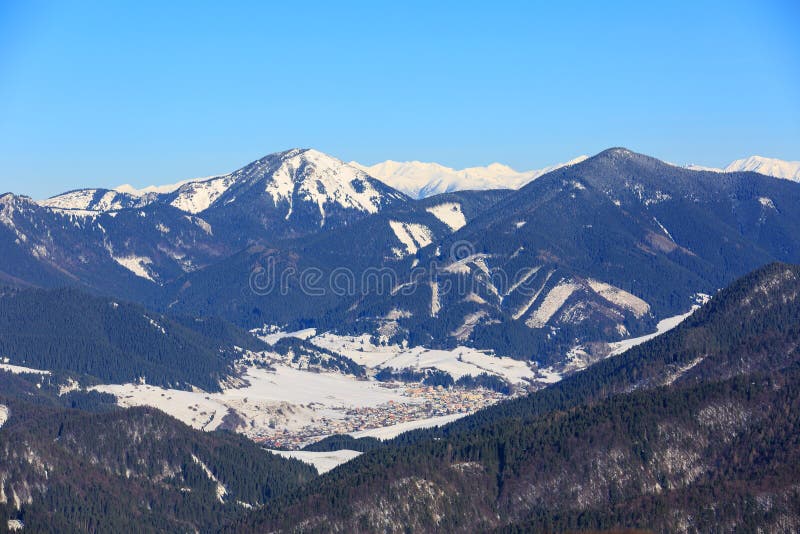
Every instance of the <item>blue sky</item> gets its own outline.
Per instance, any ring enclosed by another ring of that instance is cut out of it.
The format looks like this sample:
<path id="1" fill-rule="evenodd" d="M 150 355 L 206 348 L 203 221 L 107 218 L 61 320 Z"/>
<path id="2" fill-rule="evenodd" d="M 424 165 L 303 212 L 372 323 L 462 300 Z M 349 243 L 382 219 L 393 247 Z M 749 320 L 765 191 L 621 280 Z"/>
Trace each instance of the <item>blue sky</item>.
<path id="1" fill-rule="evenodd" d="M 800 153 L 800 4 L 796 0 L 739 2 L 418 2 L 383 3 L 307 2 L 59 2 L 0 0 L 0 189 L 42 197 L 83 186 L 147 185 L 230 171 L 265 154 L 295 146 L 312 146 L 341 158 L 370 164 L 384 159 L 436 161 L 456 168 L 500 161 L 523 171 L 620 145 L 678 163 L 718 165 L 753 154 L 798 160 Z"/>

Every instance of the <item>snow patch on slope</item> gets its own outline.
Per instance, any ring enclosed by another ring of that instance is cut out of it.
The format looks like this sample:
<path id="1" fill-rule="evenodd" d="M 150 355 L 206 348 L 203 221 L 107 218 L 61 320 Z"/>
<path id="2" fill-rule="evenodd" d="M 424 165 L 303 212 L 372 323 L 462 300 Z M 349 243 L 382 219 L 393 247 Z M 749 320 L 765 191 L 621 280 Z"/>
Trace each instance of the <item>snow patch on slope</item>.
<path id="1" fill-rule="evenodd" d="M 526 282 L 535 274 L 540 270 L 541 266 L 537 266 L 527 270 L 526 273 L 513 283 L 504 294 L 504 296 L 507 296 L 514 292 L 517 288 Z"/>
<path id="2" fill-rule="evenodd" d="M 641 318 L 650 311 L 650 307 L 648 303 L 632 294 L 609 284 L 596 280 L 589 279 L 588 282 L 591 288 L 602 297 L 612 303 L 633 313 L 636 318 Z"/>
<path id="3" fill-rule="evenodd" d="M 289 451 L 275 450 L 267 449 L 272 453 L 285 458 L 295 459 L 311 465 L 317 469 L 318 474 L 322 475 L 338 466 L 347 462 L 357 457 L 363 453 L 346 449 L 326 452 L 304 451 Z"/>
<path id="4" fill-rule="evenodd" d="M 776 210 L 775 206 L 773 202 L 770 198 L 766 197 L 759 197 L 758 200 L 762 207 L 771 209 Z"/>
<path id="5" fill-rule="evenodd" d="M 631 348 L 650 340 L 674 328 L 687 318 L 692 315 L 699 306 L 693 306 L 688 312 L 678 315 L 666 318 L 658 322 L 656 327 L 656 331 L 650 334 L 634 338 L 630 338 L 609 344 L 611 351 L 608 356 L 611 356 L 623 353 Z"/>
<path id="6" fill-rule="evenodd" d="M 438 283 L 434 281 L 430 281 L 431 295 L 431 304 L 430 313 L 431 317 L 436 317 L 441 309 L 441 302 L 440 300 Z"/>
<path id="7" fill-rule="evenodd" d="M 144 278 L 152 282 L 155 282 L 148 266 L 152 264 L 152 260 L 147 257 L 142 257 L 134 255 L 119 257 L 112 255 L 112 259 L 120 265 L 130 271 L 137 276 Z"/>
<path id="8" fill-rule="evenodd" d="M 442 426 L 471 414 L 464 412 L 405 422 L 389 426 L 349 433 L 355 438 L 372 437 L 382 440 L 392 439 L 401 434 L 412 430 Z"/>
<path id="9" fill-rule="evenodd" d="M 540 306 L 534 311 L 528 319 L 525 324 L 532 328 L 542 328 L 550 319 L 564 304 L 567 300 L 580 286 L 572 282 L 566 282 L 562 281 L 548 292 Z"/>
<path id="10" fill-rule="evenodd" d="M 452 231 L 456 231 L 466 225 L 466 219 L 462 211 L 461 205 L 458 203 L 444 203 L 433 207 L 427 208 L 426 211 L 430 213 L 449 227 Z"/>
<path id="11" fill-rule="evenodd" d="M 3 426 L 8 419 L 10 413 L 8 407 L 4 405 L 0 404 L 0 428 Z"/>
<path id="12" fill-rule="evenodd" d="M 13 374 L 33 374 L 48 375 L 52 373 L 48 370 L 43 370 L 21 366 L 11 364 L 7 363 L 8 359 L 5 359 L 5 363 L 0 363 L 0 371 L 5 371 L 9 372 Z"/>
<path id="13" fill-rule="evenodd" d="M 224 498 L 227 494 L 227 491 L 225 487 L 210 470 L 205 463 L 200 460 L 195 454 L 191 454 L 192 459 L 195 463 L 199 465 L 209 479 L 216 484 L 216 495 L 217 499 L 220 503 L 224 503 Z"/>
<path id="14" fill-rule="evenodd" d="M 518 320 L 525 315 L 544 289 L 552 275 L 555 271 L 550 271 L 547 275 L 542 285 L 532 297 L 522 306 L 515 312 L 512 316 L 514 320 Z"/>
<path id="15" fill-rule="evenodd" d="M 398 239 L 405 247 L 408 254 L 414 254 L 420 249 L 432 243 L 433 237 L 431 231 L 426 226 L 416 223 L 406 223 L 390 219 L 389 224 L 395 235 Z"/>

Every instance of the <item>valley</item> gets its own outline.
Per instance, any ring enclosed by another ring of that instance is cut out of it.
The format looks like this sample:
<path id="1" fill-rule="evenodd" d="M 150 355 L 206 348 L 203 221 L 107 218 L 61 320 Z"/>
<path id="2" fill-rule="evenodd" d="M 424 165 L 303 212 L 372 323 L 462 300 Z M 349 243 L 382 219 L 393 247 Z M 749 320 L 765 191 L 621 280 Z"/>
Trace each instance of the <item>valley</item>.
<path id="1" fill-rule="evenodd" d="M 269 155 L 228 174 L 145 190 L 77 190 L 40 202 L 9 193 L 0 198 L 0 376 L 1 436 L 24 433 L 42 408 L 51 412 L 34 431 L 46 436 L 81 418 L 117 417 L 131 435 L 152 424 L 145 441 L 154 452 L 174 446 L 159 437 L 180 435 L 209 449 L 180 449 L 159 475 L 145 475 L 136 491 L 170 500 L 195 491 L 191 507 L 219 507 L 218 527 L 266 525 L 279 530 L 305 514 L 296 502 L 339 499 L 390 515 L 392 526 L 407 521 L 429 531 L 431 510 L 442 510 L 444 525 L 464 531 L 470 517 L 486 528 L 498 526 L 495 509 L 517 522 L 536 521 L 535 505 L 547 492 L 527 481 L 528 457 L 516 456 L 521 480 L 504 472 L 510 453 L 495 442 L 550 429 L 549 410 L 590 410 L 593 404 L 659 386 L 675 396 L 692 382 L 707 395 L 708 355 L 672 350 L 661 365 L 662 344 L 685 334 L 705 339 L 696 322 L 707 321 L 720 294 L 737 303 L 739 289 L 721 289 L 765 263 L 756 286 L 771 295 L 779 286 L 793 314 L 794 266 L 781 279 L 779 261 L 800 262 L 799 184 L 750 172 L 722 172 L 679 167 L 619 147 L 551 168 L 510 190 L 456 190 L 479 172 L 440 175 L 443 193 L 427 195 L 420 168 L 406 175 L 410 196 L 333 157 L 311 149 L 294 149 Z M 11 521 L 25 522 L 25 508 L 43 506 L 42 494 L 69 500 L 73 482 L 44 483 L 51 471 L 35 461 L 0 473 L 0 489 L 18 498 L 0 504 Z M 101 445 L 77 433 L 71 437 L 89 457 L 98 449 L 109 455 L 94 476 L 110 476 L 105 488 L 126 486 L 112 477 L 131 471 L 139 441 Z M 387 508 L 335 484 L 336 477 L 357 477 L 367 493 L 382 494 L 368 481 L 392 472 L 391 496 L 430 495 L 407 509 Z M 245 447 L 244 461 L 276 475 L 265 483 L 243 476 L 215 451 L 228 447 Z M 14 441 L 14 457 L 47 457 L 54 466 L 73 465 L 61 448 Z M 500 481 L 525 488 L 523 512 L 510 514 Z M 721 381 L 754 372 L 755 363 L 732 364 L 718 363 Z M 187 516 L 149 503 L 150 516 L 183 525 Z M 318 524 L 349 530 L 353 525 L 329 509 Z M 584 510 L 601 501 L 584 487 L 575 498 Z M 773 313 L 757 295 L 744 298 L 742 306 Z M 274 493 L 280 496 L 281 517 L 264 510 Z M 631 466 L 630 455 L 599 458 Z M 157 469 L 159 451 L 144 462 L 150 470 Z M 680 465 L 701 453 L 681 451 Z M 462 489 L 476 485 L 478 503 Z M 457 445 L 443 454 L 439 440 Z M 127 510 L 128 504 L 113 500 L 114 510 Z M 473 508 L 475 516 L 452 511 Z"/>
<path id="2" fill-rule="evenodd" d="M 71 2 L 0 0 L 0 534 L 769 534 L 800 533 L 800 158 L 800 0 L 732 2 Z"/>

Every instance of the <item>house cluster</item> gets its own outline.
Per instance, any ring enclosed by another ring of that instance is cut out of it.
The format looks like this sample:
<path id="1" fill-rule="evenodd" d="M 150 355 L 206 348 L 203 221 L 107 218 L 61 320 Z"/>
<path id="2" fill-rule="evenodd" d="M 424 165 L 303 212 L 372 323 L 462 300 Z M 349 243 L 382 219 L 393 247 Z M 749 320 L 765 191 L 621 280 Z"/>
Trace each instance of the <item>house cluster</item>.
<path id="1" fill-rule="evenodd" d="M 390 401 L 379 406 L 352 408 L 342 411 L 341 417 L 324 417 L 300 429 L 278 428 L 262 428 L 254 438 L 270 447 L 297 449 L 328 435 L 350 433 L 363 430 L 386 427 L 406 422 L 459 413 L 470 413 L 500 401 L 509 397 L 500 393 L 483 388 L 471 389 L 433 387 L 420 385 L 406 388 L 405 393 L 409 401 Z"/>

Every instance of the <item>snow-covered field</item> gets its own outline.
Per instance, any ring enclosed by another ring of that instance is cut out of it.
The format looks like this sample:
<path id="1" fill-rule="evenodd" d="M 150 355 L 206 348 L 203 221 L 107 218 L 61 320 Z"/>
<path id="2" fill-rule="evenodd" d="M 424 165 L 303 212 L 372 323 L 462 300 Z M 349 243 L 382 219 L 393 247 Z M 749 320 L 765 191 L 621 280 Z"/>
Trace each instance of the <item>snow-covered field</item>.
<path id="1" fill-rule="evenodd" d="M 296 451 L 269 450 L 274 454 L 287 458 L 293 458 L 314 466 L 320 475 L 334 469 L 334 468 L 355 458 L 362 454 L 361 452 L 344 449 L 330 452 Z"/>
<path id="2" fill-rule="evenodd" d="M 118 404 L 123 407 L 150 406 L 161 410 L 195 428 L 205 430 L 214 430 L 221 424 L 223 417 L 229 412 L 228 407 L 210 394 L 202 392 L 169 389 L 143 384 L 105 384 L 92 387 L 92 390 L 114 394 L 118 400 Z"/>
<path id="3" fill-rule="evenodd" d="M 298 431 L 324 419 L 344 419 L 350 410 L 387 404 L 391 402 L 416 403 L 421 402 L 404 394 L 405 388 L 334 373 L 316 373 L 299 370 L 276 363 L 274 371 L 249 366 L 243 377 L 248 384 L 244 387 L 228 388 L 219 393 L 168 389 L 144 384 L 109 384 L 94 386 L 94 390 L 111 393 L 117 396 L 121 406 L 153 406 L 198 429 L 213 430 L 219 427 L 226 414 L 234 412 L 246 420 L 245 433 L 258 436 L 261 429 Z"/>
<path id="4" fill-rule="evenodd" d="M 420 346 L 407 348 L 396 345 L 373 345 L 368 334 L 357 336 L 343 336 L 330 333 L 324 333 L 307 339 L 319 346 L 346 356 L 360 364 L 370 368 L 415 369 L 435 368 L 449 373 L 455 379 L 468 375 L 475 376 L 485 373 L 497 375 L 513 383 L 523 383 L 530 379 L 534 379 L 536 375 L 531 366 L 525 362 L 506 357 L 495 356 L 489 352 L 462 346 L 447 350 L 429 349 Z"/>
<path id="5" fill-rule="evenodd" d="M 281 339 L 288 337 L 293 337 L 305 340 L 316 335 L 316 329 L 310 328 L 293 332 L 285 332 L 274 328 L 266 329 L 269 333 L 262 334 L 258 333 L 258 337 L 267 343 L 272 345 Z"/>

